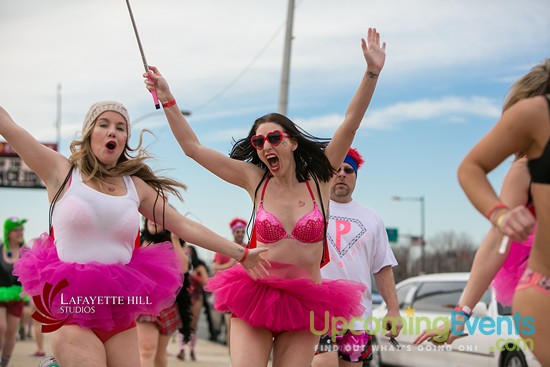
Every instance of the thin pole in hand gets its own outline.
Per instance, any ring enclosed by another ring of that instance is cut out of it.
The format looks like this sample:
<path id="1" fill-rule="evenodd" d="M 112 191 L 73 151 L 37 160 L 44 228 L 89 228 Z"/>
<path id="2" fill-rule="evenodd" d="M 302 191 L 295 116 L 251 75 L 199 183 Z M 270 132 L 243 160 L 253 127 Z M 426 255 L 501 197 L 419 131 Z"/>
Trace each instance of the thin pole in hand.
<path id="1" fill-rule="evenodd" d="M 126 2 L 131 20 L 136 38 L 140 52 L 145 71 L 147 74 L 149 72 L 149 68 L 147 63 L 143 49 L 138 32 L 137 28 L 131 8 L 129 1 L 130 0 L 126 0 Z M 160 106 L 156 91 L 153 89 L 151 92 L 152 94 L 155 106 L 156 109 L 160 109 Z M 147 79 L 150 79 L 149 75 Z"/>

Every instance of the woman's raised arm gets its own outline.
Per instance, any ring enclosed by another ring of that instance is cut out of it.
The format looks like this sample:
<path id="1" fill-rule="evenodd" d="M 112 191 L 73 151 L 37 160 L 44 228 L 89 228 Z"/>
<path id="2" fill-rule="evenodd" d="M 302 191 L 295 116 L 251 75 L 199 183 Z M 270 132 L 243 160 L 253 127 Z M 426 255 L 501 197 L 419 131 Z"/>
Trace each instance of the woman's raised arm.
<path id="1" fill-rule="evenodd" d="M 30 133 L 15 123 L 8 113 L 0 106 L 0 133 L 26 164 L 45 184 L 48 190 L 48 194 L 51 199 L 61 184 L 67 173 L 70 167 L 68 159 L 59 153 L 47 147 L 34 138 Z"/>
<path id="2" fill-rule="evenodd" d="M 378 77 L 384 65 L 386 54 L 385 55 L 386 42 L 380 43 L 380 35 L 375 28 L 369 28 L 368 32 L 367 41 L 362 38 L 361 43 L 363 54 L 367 64 L 367 69 L 358 88 L 347 109 L 344 120 L 340 126 L 336 130 L 333 138 L 327 147 L 326 154 L 333 167 L 339 167 L 346 155 L 353 141 L 355 134 L 359 127 L 372 98 L 376 85 Z"/>
<path id="3" fill-rule="evenodd" d="M 146 86 L 150 90 L 156 89 L 159 98 L 163 103 L 164 110 L 171 129 L 175 137 L 185 154 L 214 174 L 223 180 L 248 190 L 256 186 L 263 173 L 261 169 L 251 164 L 241 161 L 233 159 L 215 150 L 202 145 L 192 129 L 190 125 L 181 112 L 174 97 L 171 92 L 167 82 L 156 67 L 149 65 L 150 71 L 148 74 L 144 74 Z M 149 75 L 150 79 L 146 77 Z"/>

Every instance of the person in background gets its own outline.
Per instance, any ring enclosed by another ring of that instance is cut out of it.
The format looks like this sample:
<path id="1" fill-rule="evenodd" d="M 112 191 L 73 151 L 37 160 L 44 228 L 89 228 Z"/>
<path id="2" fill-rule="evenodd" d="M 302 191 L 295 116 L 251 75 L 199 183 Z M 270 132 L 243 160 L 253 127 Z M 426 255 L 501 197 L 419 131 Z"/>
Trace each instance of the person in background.
<path id="1" fill-rule="evenodd" d="M 22 318 L 25 304 L 24 300 L 20 295 L 22 292 L 21 284 L 13 274 L 14 263 L 20 258 L 20 250 L 24 245 L 24 225 L 27 219 L 22 219 L 15 217 L 11 217 L 4 220 L 2 255 L 0 258 L 0 342 L 1 354 L 0 367 L 4 367 L 8 366 L 15 346 L 20 323 Z"/>
<path id="2" fill-rule="evenodd" d="M 387 309 L 383 324 L 388 326 L 387 337 L 395 337 L 399 335 L 402 325 L 392 268 L 397 262 L 390 247 L 384 223 L 375 211 L 351 198 L 357 183 L 358 172 L 365 160 L 356 149 L 350 148 L 332 181 L 328 231 L 327 235 L 329 244 L 331 262 L 321 269 L 321 274 L 324 279 L 342 279 L 356 281 L 367 285 L 367 289 L 363 292 L 361 303 L 365 310 L 348 330 L 341 330 L 339 336 L 326 334 L 321 336 L 316 355 L 312 363 L 312 367 L 359 366 L 372 357 L 371 336 L 368 332 L 368 321 L 372 316 L 371 274 L 373 274 L 377 287 L 386 303 Z"/>
<path id="3" fill-rule="evenodd" d="M 177 336 L 180 346 L 190 342 L 193 331 L 192 325 L 193 321 L 192 312 L 192 303 L 190 273 L 191 264 L 190 264 L 187 245 L 185 241 L 179 238 L 180 245 L 187 258 L 187 270 L 183 275 L 183 286 L 176 298 L 176 302 L 181 320 L 181 325 L 178 330 L 178 334 Z M 181 360 L 185 359 L 185 354 L 180 351 L 176 357 Z"/>
<path id="4" fill-rule="evenodd" d="M 239 218 L 235 218 L 228 224 L 232 232 L 234 242 L 243 246 L 244 247 L 248 247 L 248 244 L 244 242 L 247 224 L 246 220 Z M 219 271 L 225 270 L 230 268 L 237 263 L 232 259 L 227 257 L 222 254 L 216 253 L 213 260 L 213 264 L 212 268 L 214 275 Z M 223 322 L 225 327 L 226 335 L 225 339 L 225 343 L 228 347 L 230 344 L 230 329 L 231 313 L 225 312 L 223 315 Z"/>
<path id="5" fill-rule="evenodd" d="M 234 218 L 229 224 L 233 237 L 233 241 L 238 244 L 244 247 L 248 247 L 248 244 L 244 242 L 247 223 L 244 219 L 238 218 Z M 237 263 L 230 258 L 220 253 L 216 253 L 213 260 L 212 269 L 214 276 L 218 271 L 228 269 L 233 266 Z"/>
<path id="6" fill-rule="evenodd" d="M 162 310 L 159 315 L 147 314 L 140 315 L 137 319 L 137 328 L 140 353 L 141 367 L 165 367 L 168 365 L 167 356 L 167 348 L 171 335 L 180 328 L 182 322 L 177 304 L 175 303 Z M 174 248 L 178 255 L 182 275 L 188 271 L 188 258 L 182 247 L 178 238 L 157 224 L 145 218 L 141 234 L 141 246 L 146 247 L 155 243 L 172 242 Z"/>
<path id="7" fill-rule="evenodd" d="M 196 360 L 195 348 L 197 340 L 197 333 L 200 315 L 202 309 L 204 304 L 204 286 L 207 282 L 209 277 L 209 272 L 205 262 L 199 257 L 196 248 L 188 244 L 187 249 L 191 266 L 190 269 L 190 290 L 191 298 L 192 330 L 190 341 L 187 343 L 182 343 L 180 347 L 180 351 L 178 355 L 178 359 L 185 360 L 185 347 L 189 345 L 189 355 L 192 361 Z"/>
<path id="8" fill-rule="evenodd" d="M 44 357 L 46 354 L 44 346 L 44 336 L 41 330 L 41 325 L 36 319 L 32 318 L 32 314 L 37 311 L 37 309 L 32 298 L 29 298 L 30 308 L 30 316 L 31 314 L 30 320 L 32 331 L 37 348 L 37 350 L 31 356 L 38 357 Z M 26 242 L 25 247 L 31 249 L 34 245 L 38 238 L 34 238 Z"/>
<path id="9" fill-rule="evenodd" d="M 31 303 L 29 299 L 25 299 L 24 304 L 23 314 L 19 325 L 18 336 L 17 340 L 24 341 L 27 337 L 32 339 L 32 320 L 33 320 L 31 316 L 33 311 Z"/>

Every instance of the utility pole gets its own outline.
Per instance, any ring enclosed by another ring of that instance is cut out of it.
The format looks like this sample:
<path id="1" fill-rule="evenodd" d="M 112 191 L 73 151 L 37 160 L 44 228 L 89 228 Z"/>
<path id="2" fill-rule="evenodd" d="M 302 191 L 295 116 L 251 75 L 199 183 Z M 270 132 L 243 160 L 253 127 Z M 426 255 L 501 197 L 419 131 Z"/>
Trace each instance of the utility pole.
<path id="1" fill-rule="evenodd" d="M 61 84 L 57 84 L 57 111 L 55 127 L 56 127 L 56 139 L 57 149 L 58 153 L 60 151 L 61 137 L 61 110 L 62 106 L 61 89 Z"/>
<path id="2" fill-rule="evenodd" d="M 279 107 L 279 113 L 286 115 L 287 113 L 288 100 L 289 78 L 290 70 L 291 48 L 293 28 L 294 0 L 289 0 L 288 4 L 287 17 L 285 38 L 283 60 L 283 64 L 281 82 L 280 90 Z"/>
<path id="3" fill-rule="evenodd" d="M 393 196 L 391 201 L 418 201 L 420 204 L 420 237 L 421 245 L 420 270 L 420 274 L 424 274 L 426 271 L 425 248 L 426 244 L 425 235 L 426 237 L 425 228 L 425 196 L 424 195 L 417 197 L 409 197 Z"/>

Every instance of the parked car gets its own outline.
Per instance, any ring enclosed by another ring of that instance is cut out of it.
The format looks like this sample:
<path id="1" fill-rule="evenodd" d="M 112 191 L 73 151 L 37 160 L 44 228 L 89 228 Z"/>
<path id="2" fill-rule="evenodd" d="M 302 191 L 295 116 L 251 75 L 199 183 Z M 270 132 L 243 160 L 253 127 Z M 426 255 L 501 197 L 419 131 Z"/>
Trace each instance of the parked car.
<path id="1" fill-rule="evenodd" d="M 430 321 L 430 327 L 435 327 L 433 323 L 436 318 L 451 317 L 454 308 L 459 302 L 470 273 L 444 273 L 419 276 L 407 279 L 397 284 L 397 294 L 400 310 L 405 326 L 397 339 L 401 346 L 399 351 L 390 344 L 383 327 L 374 328 L 373 343 L 373 359 L 368 366 L 376 367 L 388 364 L 397 366 L 448 367 L 468 366 L 505 367 L 536 367 L 540 366 L 529 349 L 533 345 L 518 335 L 512 317 L 510 307 L 504 307 L 497 302 L 492 289 L 487 290 L 480 301 L 474 308 L 469 325 L 478 325 L 468 336 L 456 340 L 450 345 L 436 346 L 428 342 L 418 346 L 411 344 Z M 382 320 L 386 312 L 386 307 L 383 302 L 373 313 L 376 320 Z M 481 331 L 480 323 L 493 326 Z"/>

